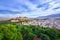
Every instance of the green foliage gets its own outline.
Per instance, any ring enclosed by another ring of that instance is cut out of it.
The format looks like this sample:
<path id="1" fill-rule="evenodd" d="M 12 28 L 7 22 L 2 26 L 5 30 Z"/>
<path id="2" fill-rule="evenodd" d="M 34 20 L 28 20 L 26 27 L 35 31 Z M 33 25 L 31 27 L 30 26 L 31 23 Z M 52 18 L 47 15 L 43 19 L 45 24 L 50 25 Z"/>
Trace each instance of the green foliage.
<path id="1" fill-rule="evenodd" d="M 55 40 L 58 36 L 58 34 L 56 30 L 51 28 L 48 28 L 45 33 L 50 36 L 51 40 Z"/>
<path id="2" fill-rule="evenodd" d="M 0 25 L 0 33 L 1 31 L 0 35 L 0 39 L 3 40 L 1 39 L 6 40 L 23 40 L 22 35 L 20 32 L 19 33 L 16 27 L 16 25 L 10 24 L 3 24 L 5 25 Z"/>
<path id="3" fill-rule="evenodd" d="M 3 33 L 0 33 L 0 40 L 2 40 L 3 36 Z"/>
<path id="4" fill-rule="evenodd" d="M 0 40 L 33 40 L 34 37 L 41 38 L 43 40 L 60 40 L 60 32 L 57 30 L 53 28 L 46 28 L 34 25 L 21 25 L 23 24 L 19 25 L 12 23 L 7 23 L 5 24 L 0 24 Z"/>
<path id="5" fill-rule="evenodd" d="M 42 40 L 50 40 L 49 36 L 45 34 L 41 33 L 40 38 L 41 36 Z"/>

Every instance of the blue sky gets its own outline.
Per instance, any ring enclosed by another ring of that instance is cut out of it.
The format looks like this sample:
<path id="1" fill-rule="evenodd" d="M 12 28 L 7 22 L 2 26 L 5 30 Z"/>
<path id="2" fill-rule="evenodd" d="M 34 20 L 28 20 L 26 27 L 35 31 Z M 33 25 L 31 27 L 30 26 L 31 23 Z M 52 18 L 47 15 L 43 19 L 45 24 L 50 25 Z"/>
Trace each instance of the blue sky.
<path id="1" fill-rule="evenodd" d="M 60 0 L 0 0 L 0 17 L 11 17 L 9 18 L 14 17 L 20 17 L 18 16 L 26 17 L 30 17 L 35 18 L 36 17 L 49 15 L 53 14 L 57 14 L 60 13 Z"/>

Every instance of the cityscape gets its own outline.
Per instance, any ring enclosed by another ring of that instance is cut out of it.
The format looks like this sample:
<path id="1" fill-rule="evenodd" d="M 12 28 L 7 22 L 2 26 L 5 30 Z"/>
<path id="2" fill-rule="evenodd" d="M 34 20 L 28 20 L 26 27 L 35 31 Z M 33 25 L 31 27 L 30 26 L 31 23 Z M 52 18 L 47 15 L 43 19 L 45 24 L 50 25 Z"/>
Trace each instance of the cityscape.
<path id="1" fill-rule="evenodd" d="M 60 0 L 0 0 L 0 40 L 60 40 Z"/>

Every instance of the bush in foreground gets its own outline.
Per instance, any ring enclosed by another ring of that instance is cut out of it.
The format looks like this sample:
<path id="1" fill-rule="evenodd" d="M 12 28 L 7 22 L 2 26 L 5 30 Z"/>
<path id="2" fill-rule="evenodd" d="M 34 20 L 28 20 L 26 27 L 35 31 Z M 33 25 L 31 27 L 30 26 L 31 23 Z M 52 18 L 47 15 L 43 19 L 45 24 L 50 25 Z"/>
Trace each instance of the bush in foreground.
<path id="1" fill-rule="evenodd" d="M 40 40 L 60 40 L 60 32 L 57 30 L 53 28 L 46 28 L 34 25 L 27 25 L 29 26 L 25 25 L 21 25 L 11 24 L 2 24 L 4 25 L 0 25 L 0 40 L 33 40 L 35 37 L 40 38 L 42 39 Z"/>

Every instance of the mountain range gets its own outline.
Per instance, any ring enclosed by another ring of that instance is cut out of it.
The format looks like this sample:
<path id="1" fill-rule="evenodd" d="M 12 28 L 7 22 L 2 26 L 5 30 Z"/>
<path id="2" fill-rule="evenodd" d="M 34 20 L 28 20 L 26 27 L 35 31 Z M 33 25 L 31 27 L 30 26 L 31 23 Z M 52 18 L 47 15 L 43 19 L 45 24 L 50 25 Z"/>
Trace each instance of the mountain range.
<path id="1" fill-rule="evenodd" d="M 54 14 L 46 16 L 42 16 L 36 17 L 40 19 L 44 19 L 55 18 L 60 18 L 60 14 Z"/>

